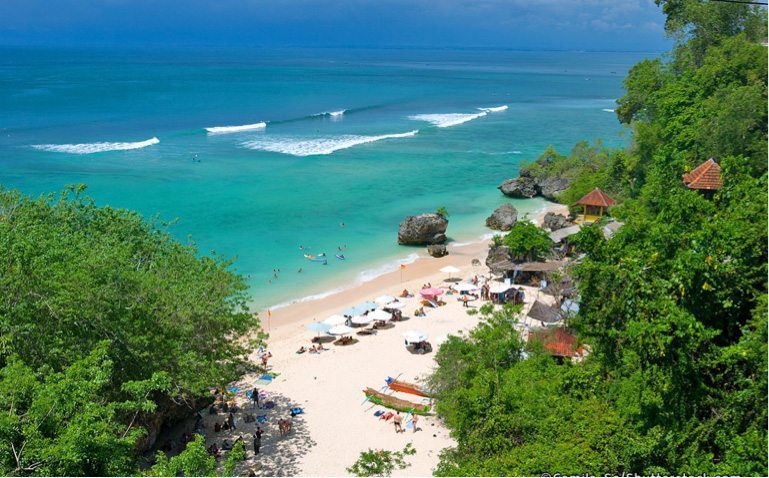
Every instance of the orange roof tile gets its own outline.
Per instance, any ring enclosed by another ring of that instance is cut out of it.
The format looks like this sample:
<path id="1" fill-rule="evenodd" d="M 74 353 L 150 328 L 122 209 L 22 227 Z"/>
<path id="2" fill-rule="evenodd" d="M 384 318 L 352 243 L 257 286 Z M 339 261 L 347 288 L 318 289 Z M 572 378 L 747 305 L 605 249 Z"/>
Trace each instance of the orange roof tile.
<path id="1" fill-rule="evenodd" d="M 607 195 L 597 187 L 594 190 L 587 194 L 575 203 L 579 205 L 602 207 L 608 207 L 614 205 L 615 201 Z"/>
<path id="2" fill-rule="evenodd" d="M 722 187 L 721 168 L 711 157 L 689 173 L 684 173 L 682 176 L 684 182 L 690 189 L 705 190 L 717 190 Z"/>
<path id="3" fill-rule="evenodd" d="M 565 357 L 572 357 L 578 354 L 578 347 L 577 338 L 563 328 L 556 328 L 541 331 L 531 332 L 529 336 L 529 341 L 537 341 L 542 342 L 544 348 L 547 353 L 554 356 Z"/>

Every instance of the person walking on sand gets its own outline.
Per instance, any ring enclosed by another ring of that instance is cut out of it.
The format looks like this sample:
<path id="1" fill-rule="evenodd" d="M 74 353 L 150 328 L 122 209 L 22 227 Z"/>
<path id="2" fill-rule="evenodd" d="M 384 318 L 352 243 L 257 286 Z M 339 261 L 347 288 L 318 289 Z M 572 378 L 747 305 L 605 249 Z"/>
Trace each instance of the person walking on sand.
<path id="1" fill-rule="evenodd" d="M 416 433 L 417 429 L 418 417 L 416 413 L 414 412 L 412 412 L 412 417 L 413 433 Z"/>
<path id="2" fill-rule="evenodd" d="M 259 408 L 259 392 L 258 390 L 255 386 L 252 392 L 251 396 L 252 404 L 252 408 Z"/>
<path id="3" fill-rule="evenodd" d="M 228 416 L 227 421 L 231 429 L 234 430 L 236 429 L 234 416 L 232 412 L 230 412 Z"/>
<path id="4" fill-rule="evenodd" d="M 396 434 L 404 431 L 402 427 L 402 419 L 399 412 L 394 415 L 393 420 L 395 430 Z"/>
<path id="5" fill-rule="evenodd" d="M 259 454 L 261 445 L 261 439 L 263 432 L 261 428 L 257 427 L 253 437 L 253 444 L 254 452 L 255 454 Z"/>

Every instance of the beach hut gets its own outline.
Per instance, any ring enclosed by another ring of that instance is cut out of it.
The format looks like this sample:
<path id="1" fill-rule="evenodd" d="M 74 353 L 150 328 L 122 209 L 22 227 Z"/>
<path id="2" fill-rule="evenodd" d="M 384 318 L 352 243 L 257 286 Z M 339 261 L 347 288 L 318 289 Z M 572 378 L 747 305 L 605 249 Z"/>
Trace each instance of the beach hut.
<path id="1" fill-rule="evenodd" d="M 722 183 L 721 168 L 719 164 L 715 162 L 712 157 L 691 171 L 682 175 L 683 182 L 688 188 L 703 192 L 706 196 L 710 197 L 714 192 L 722 187 Z"/>
<path id="2" fill-rule="evenodd" d="M 607 208 L 615 204 L 615 201 L 597 187 L 584 196 L 574 204 L 583 206 L 583 213 L 581 218 L 578 218 L 577 222 L 594 222 L 600 219 L 604 214 Z"/>
<path id="3" fill-rule="evenodd" d="M 529 343 L 539 342 L 543 345 L 544 351 L 550 355 L 561 359 L 572 358 L 583 356 L 584 352 L 583 348 L 579 345 L 576 336 L 561 326 L 557 328 L 534 331 L 530 331 L 528 339 Z"/>
<path id="4" fill-rule="evenodd" d="M 538 300 L 535 301 L 527 314 L 527 316 L 544 324 L 552 324 L 561 321 L 561 315 L 559 309 L 548 305 Z"/>

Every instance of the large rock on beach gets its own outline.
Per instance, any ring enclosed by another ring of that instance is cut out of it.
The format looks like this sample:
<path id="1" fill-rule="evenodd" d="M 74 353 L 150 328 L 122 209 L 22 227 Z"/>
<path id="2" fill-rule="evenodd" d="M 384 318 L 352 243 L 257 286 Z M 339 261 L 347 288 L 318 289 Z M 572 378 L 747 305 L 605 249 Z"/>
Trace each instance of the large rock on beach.
<path id="1" fill-rule="evenodd" d="M 549 200 L 556 201 L 559 195 L 565 191 L 570 186 L 570 180 L 560 177 L 554 177 L 550 178 L 546 178 L 540 179 L 537 183 L 539 194 Z"/>
<path id="2" fill-rule="evenodd" d="M 443 257 L 449 254 L 446 246 L 442 244 L 431 245 L 427 246 L 427 251 L 429 255 L 436 258 Z"/>
<path id="3" fill-rule="evenodd" d="M 543 227 L 550 230 L 550 231 L 554 231 L 573 225 L 566 216 L 560 214 L 556 214 L 552 212 L 545 213 L 543 220 Z"/>
<path id="4" fill-rule="evenodd" d="M 398 243 L 404 245 L 422 245 L 441 244 L 446 241 L 446 237 L 445 233 L 448 225 L 448 220 L 440 215 L 433 213 L 429 213 L 416 216 L 408 216 L 400 224 L 398 234 Z"/>
<path id="5" fill-rule="evenodd" d="M 503 231 L 509 231 L 515 224 L 517 222 L 518 212 L 511 204 L 503 204 L 494 211 L 486 220 L 486 225 L 490 228 Z"/>
<path id="6" fill-rule="evenodd" d="M 498 188 L 504 194 L 510 197 L 517 198 L 531 198 L 539 193 L 538 187 L 535 179 L 528 176 L 521 176 L 518 178 L 505 180 Z"/>
<path id="7" fill-rule="evenodd" d="M 501 244 L 500 246 L 495 246 L 490 249 L 486 259 L 486 264 L 493 273 L 498 273 L 503 272 L 509 269 L 511 264 L 510 248 Z"/>

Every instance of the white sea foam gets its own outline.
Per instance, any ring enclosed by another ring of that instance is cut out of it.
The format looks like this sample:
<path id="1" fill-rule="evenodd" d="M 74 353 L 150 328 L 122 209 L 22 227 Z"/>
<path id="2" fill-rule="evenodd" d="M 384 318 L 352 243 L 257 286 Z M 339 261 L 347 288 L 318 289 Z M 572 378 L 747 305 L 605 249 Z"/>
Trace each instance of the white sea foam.
<path id="1" fill-rule="evenodd" d="M 483 108 L 478 108 L 479 111 L 488 112 L 499 112 L 504 111 L 508 109 L 508 105 L 500 105 L 502 106 Z"/>
<path id="2" fill-rule="evenodd" d="M 416 253 L 412 253 L 406 257 L 387 263 L 375 268 L 365 270 L 359 273 L 353 284 L 345 287 L 339 287 L 320 293 L 310 295 L 294 300 L 277 304 L 270 307 L 271 310 L 283 308 L 294 304 L 320 300 L 371 281 L 385 274 L 397 271 L 401 265 L 412 264 L 421 257 Z"/>
<path id="3" fill-rule="evenodd" d="M 159 139 L 155 137 L 141 142 L 102 142 L 92 143 L 70 144 L 48 144 L 32 145 L 33 148 L 45 151 L 75 154 L 88 154 L 111 151 L 139 149 L 159 143 Z"/>
<path id="4" fill-rule="evenodd" d="M 488 114 L 484 111 L 479 113 L 471 113 L 467 114 L 463 113 L 433 114 L 420 114 L 407 117 L 412 120 L 428 122 L 438 127 L 442 128 L 454 126 L 482 117 Z"/>
<path id="5" fill-rule="evenodd" d="M 266 137 L 244 142 L 241 145 L 250 149 L 274 152 L 297 156 L 328 155 L 338 150 L 345 149 L 358 145 L 388 139 L 403 138 L 415 136 L 419 130 L 414 130 L 409 132 L 374 136 L 352 135 L 344 135 L 332 137 L 323 137 L 303 139 L 292 137 Z"/>
<path id="6" fill-rule="evenodd" d="M 338 118 L 342 117 L 347 110 L 345 109 L 341 109 L 343 110 L 333 111 L 326 111 L 312 115 L 315 116 L 327 116 L 333 118 Z"/>
<path id="7" fill-rule="evenodd" d="M 231 126 L 209 127 L 205 128 L 209 134 L 222 134 L 242 132 L 246 131 L 261 130 L 266 128 L 266 122 L 261 122 L 257 123 L 244 125 Z"/>
<path id="8" fill-rule="evenodd" d="M 612 113 L 616 112 L 615 111 L 614 109 L 607 108 L 603 108 L 605 109 L 602 109 L 602 111 Z"/>

